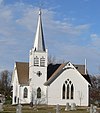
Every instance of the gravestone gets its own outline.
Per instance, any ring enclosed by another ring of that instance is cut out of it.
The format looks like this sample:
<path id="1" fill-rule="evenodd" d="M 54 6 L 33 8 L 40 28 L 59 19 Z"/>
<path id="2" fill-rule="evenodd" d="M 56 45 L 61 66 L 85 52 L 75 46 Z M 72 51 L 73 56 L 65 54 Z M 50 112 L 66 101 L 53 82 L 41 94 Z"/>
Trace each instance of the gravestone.
<path id="1" fill-rule="evenodd" d="M 93 106 L 91 103 L 90 109 L 90 113 L 98 113 L 97 110 L 97 106 Z"/>
<path id="2" fill-rule="evenodd" d="M 93 105 L 91 103 L 90 108 L 90 113 L 93 113 Z"/>
<path id="3" fill-rule="evenodd" d="M 30 102 L 30 107 L 33 107 L 33 102 Z"/>
<path id="4" fill-rule="evenodd" d="M 16 108 L 16 113 L 22 113 L 22 105 L 20 104 L 18 104 Z"/>
<path id="5" fill-rule="evenodd" d="M 0 103 L 0 112 L 3 111 L 3 103 Z"/>
<path id="6" fill-rule="evenodd" d="M 60 107 L 58 103 L 56 106 L 56 113 L 60 113 Z"/>
<path id="7" fill-rule="evenodd" d="M 71 110 L 76 110 L 76 105 L 77 104 L 73 103 L 71 105 Z"/>
<path id="8" fill-rule="evenodd" d="M 97 113 L 97 106 L 93 106 L 93 113 Z"/>
<path id="9" fill-rule="evenodd" d="M 69 103 L 66 103 L 65 111 L 69 111 L 70 109 Z"/>

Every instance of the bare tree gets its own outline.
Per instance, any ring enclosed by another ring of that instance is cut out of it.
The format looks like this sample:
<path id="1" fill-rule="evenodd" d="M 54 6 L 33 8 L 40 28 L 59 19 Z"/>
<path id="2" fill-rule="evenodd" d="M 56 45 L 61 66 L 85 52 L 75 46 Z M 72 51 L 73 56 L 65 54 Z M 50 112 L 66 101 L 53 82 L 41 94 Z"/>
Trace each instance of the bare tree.
<path id="1" fill-rule="evenodd" d="M 53 64 L 60 63 L 64 63 L 67 62 L 63 59 L 58 59 L 54 56 L 50 55 L 48 57 L 48 64 Z"/>
<path id="2" fill-rule="evenodd" d="M 56 57 L 55 57 L 51 55 L 49 55 L 48 58 L 48 64 L 52 64 L 50 63 L 55 64 L 56 62 Z"/>
<path id="3" fill-rule="evenodd" d="M 100 91 L 100 75 L 98 75 L 97 78 L 97 87 Z"/>
<path id="4" fill-rule="evenodd" d="M 100 100 L 100 86 L 99 88 L 100 82 L 99 84 L 100 78 L 99 80 L 100 76 L 90 76 L 91 80 L 92 87 L 90 89 L 90 100 L 93 102 L 97 100 Z"/>
<path id="5" fill-rule="evenodd" d="M 0 93 L 6 96 L 7 97 L 11 95 L 11 86 L 10 85 L 12 72 L 8 71 L 9 70 L 5 70 L 1 72 L 0 75 Z"/>
<path id="6" fill-rule="evenodd" d="M 34 104 L 34 108 L 37 109 L 37 106 L 41 104 L 45 104 L 46 102 L 46 97 L 42 91 L 40 97 L 41 98 L 37 98 L 37 94 L 36 89 L 33 89 L 32 87 L 31 98 L 30 106 L 33 107 Z"/>

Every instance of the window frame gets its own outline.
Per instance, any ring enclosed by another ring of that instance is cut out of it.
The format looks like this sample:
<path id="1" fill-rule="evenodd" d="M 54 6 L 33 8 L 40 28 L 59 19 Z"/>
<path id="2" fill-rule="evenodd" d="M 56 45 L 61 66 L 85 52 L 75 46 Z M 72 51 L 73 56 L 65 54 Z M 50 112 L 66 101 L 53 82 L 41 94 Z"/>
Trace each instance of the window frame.
<path id="1" fill-rule="evenodd" d="M 25 87 L 23 93 L 23 98 L 28 98 L 28 89 L 29 88 Z"/>
<path id="2" fill-rule="evenodd" d="M 41 88 L 39 86 L 37 89 L 37 98 L 40 99 L 41 97 Z"/>
<path id="3" fill-rule="evenodd" d="M 40 59 L 40 65 L 41 67 L 45 67 L 45 57 L 42 56 Z"/>
<path id="4" fill-rule="evenodd" d="M 34 66 L 39 66 L 39 59 L 36 55 L 36 57 L 34 57 Z"/>
<path id="5" fill-rule="evenodd" d="M 67 81 L 66 79 L 62 86 L 62 91 L 61 89 L 62 93 L 62 99 L 66 100 L 64 99 L 69 100 L 75 99 L 74 98 L 74 86 L 71 80 L 67 79 Z M 64 89 L 64 87 L 65 87 L 65 88 Z M 65 94 L 65 95 L 64 96 L 64 94 Z"/>

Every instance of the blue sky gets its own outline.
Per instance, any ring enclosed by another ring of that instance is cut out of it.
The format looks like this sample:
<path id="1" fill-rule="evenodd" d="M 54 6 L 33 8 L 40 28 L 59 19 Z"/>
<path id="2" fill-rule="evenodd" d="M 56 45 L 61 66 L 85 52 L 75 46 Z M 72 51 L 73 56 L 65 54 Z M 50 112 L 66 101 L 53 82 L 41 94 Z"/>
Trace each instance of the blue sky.
<path id="1" fill-rule="evenodd" d="M 90 74 L 99 74 L 100 72 L 100 0 L 46 0 L 0 0 L 0 71 L 7 69 L 9 70 L 13 70 L 14 62 L 17 61 L 28 62 L 29 55 L 29 51 L 32 47 L 33 45 L 37 22 L 38 14 L 38 10 L 41 3 L 42 12 L 42 16 L 44 33 L 46 45 L 47 49 L 48 47 L 49 55 L 55 56 L 57 60 L 61 60 L 70 61 L 75 64 L 84 64 L 85 57 L 87 60 L 87 67 Z"/>

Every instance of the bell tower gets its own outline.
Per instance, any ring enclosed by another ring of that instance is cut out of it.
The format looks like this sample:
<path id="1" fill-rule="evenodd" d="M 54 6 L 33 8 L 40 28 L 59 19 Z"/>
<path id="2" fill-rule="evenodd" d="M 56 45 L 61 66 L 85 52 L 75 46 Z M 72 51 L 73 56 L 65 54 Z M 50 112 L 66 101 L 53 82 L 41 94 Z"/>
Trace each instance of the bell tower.
<path id="1" fill-rule="evenodd" d="M 48 53 L 46 48 L 45 47 L 44 37 L 43 32 L 42 22 L 41 15 L 41 10 L 39 10 L 39 14 L 37 26 L 35 38 L 33 46 L 31 50 L 30 49 L 29 62 L 29 80 L 30 86 L 31 100 L 32 102 L 32 98 L 34 98 L 38 100 L 44 98 L 46 95 L 46 86 L 44 86 L 44 84 L 47 80 L 47 59 Z"/>

